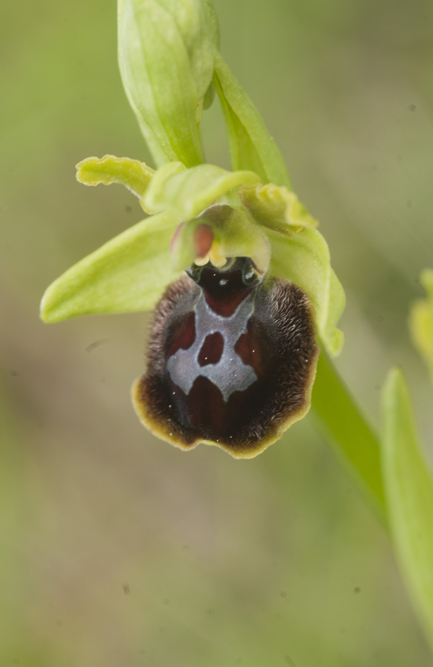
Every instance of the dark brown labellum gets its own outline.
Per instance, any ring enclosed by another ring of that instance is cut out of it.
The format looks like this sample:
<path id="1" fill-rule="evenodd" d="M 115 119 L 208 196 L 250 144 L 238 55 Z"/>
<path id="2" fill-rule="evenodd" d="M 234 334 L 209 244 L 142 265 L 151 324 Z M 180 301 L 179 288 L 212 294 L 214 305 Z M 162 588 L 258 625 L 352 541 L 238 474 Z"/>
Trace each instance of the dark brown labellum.
<path id="1" fill-rule="evenodd" d="M 134 404 L 143 423 L 158 436 L 184 449 L 190 449 L 200 442 L 218 445 L 237 457 L 253 457 L 281 436 L 284 430 L 308 411 L 318 356 L 313 310 L 306 294 L 296 285 L 284 280 L 262 281 L 249 258 L 237 258 L 219 270 L 211 264 L 200 267 L 195 266 L 181 279 L 169 286 L 155 309 L 149 343 L 147 373 L 134 385 Z"/>

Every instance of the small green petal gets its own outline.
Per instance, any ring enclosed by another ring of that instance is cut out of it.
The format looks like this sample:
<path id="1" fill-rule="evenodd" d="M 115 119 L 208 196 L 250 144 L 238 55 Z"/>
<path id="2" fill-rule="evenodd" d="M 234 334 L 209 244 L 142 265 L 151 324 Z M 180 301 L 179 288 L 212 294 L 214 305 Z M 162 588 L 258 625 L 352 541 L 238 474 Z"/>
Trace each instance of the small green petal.
<path id="1" fill-rule="evenodd" d="M 201 163 L 202 153 L 198 128 L 205 94 L 212 80 L 214 55 L 218 40 L 217 22 L 210 3 L 202 0 L 120 0 L 118 15 L 119 64 L 126 93 L 158 167 L 168 161 L 181 161 L 188 167 Z"/>
<path id="2" fill-rule="evenodd" d="M 425 269 L 420 276 L 420 281 L 427 294 L 427 298 L 416 300 L 412 306 L 409 319 L 409 325 L 412 342 L 424 360 L 429 369 L 430 375 L 433 382 L 433 271 L 429 269 Z"/>
<path id="3" fill-rule="evenodd" d="M 309 296 L 315 309 L 315 318 L 319 334 L 329 353 L 334 356 L 340 353 L 343 342 L 343 333 L 335 328 L 345 306 L 345 296 L 341 285 L 331 268 L 329 250 L 324 238 L 317 230 L 305 227 L 298 232 L 288 236 L 267 228 L 263 228 L 271 244 L 271 254 L 270 273 L 275 276 L 284 278 L 293 282 L 303 289 Z"/>
<path id="4" fill-rule="evenodd" d="M 242 202 L 249 210 L 257 221 L 261 224 L 282 233 L 291 234 L 296 230 L 303 227 L 316 227 L 318 223 L 308 212 L 304 206 L 300 203 L 296 195 L 284 186 L 277 186 L 272 183 L 262 185 L 257 185 L 240 188 L 239 193 Z"/>
<path id="5" fill-rule="evenodd" d="M 383 396 L 384 431 L 382 462 L 387 502 L 392 533 L 402 571 L 414 604 L 424 625 L 428 637 L 433 648 L 433 481 L 431 472 L 420 445 L 408 389 L 402 371 L 394 368 L 388 376 Z"/>
<path id="6" fill-rule="evenodd" d="M 95 186 L 99 184 L 109 185 L 114 183 L 123 185 L 139 198 L 142 199 L 155 172 L 144 163 L 127 158 L 119 158 L 109 155 L 107 155 L 102 158 L 91 157 L 84 160 L 76 165 L 77 171 L 76 177 L 79 182 L 91 186 Z"/>
<path id="7" fill-rule="evenodd" d="M 283 185 L 291 189 L 291 182 L 283 159 L 275 143 L 269 134 L 261 117 L 253 104 L 219 53 L 215 53 L 215 66 L 214 83 L 222 106 L 228 134 L 232 166 L 233 170 L 250 169 L 259 175 L 261 180 L 265 183 L 271 182 L 277 185 Z"/>
<path id="8" fill-rule="evenodd" d="M 76 264 L 51 284 L 44 294 L 41 305 L 41 319 L 46 322 L 56 322 L 80 315 L 91 314 L 114 313 L 149 310 L 156 304 L 166 285 L 177 279 L 180 273 L 172 269 L 169 249 L 170 241 L 179 221 L 169 213 L 162 213 L 156 216 L 150 217 L 128 229 Z"/>
<path id="9" fill-rule="evenodd" d="M 187 170 L 181 163 L 169 163 L 157 171 L 144 197 L 144 204 L 147 210 L 154 212 L 168 210 L 183 220 L 194 218 L 217 199 L 229 191 L 240 186 L 259 182 L 259 177 L 252 172 L 246 171 L 230 172 L 213 165 L 205 164 Z"/>

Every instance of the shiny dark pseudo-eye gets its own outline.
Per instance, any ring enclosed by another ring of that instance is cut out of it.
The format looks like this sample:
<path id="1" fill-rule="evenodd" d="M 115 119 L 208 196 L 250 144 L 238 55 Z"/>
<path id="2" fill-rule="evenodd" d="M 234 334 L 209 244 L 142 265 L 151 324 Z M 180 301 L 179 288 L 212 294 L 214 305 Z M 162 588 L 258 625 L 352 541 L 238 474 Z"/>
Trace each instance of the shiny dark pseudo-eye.
<path id="1" fill-rule="evenodd" d="M 154 311 L 147 356 L 147 372 L 135 383 L 133 391 L 135 408 L 143 423 L 158 436 L 184 449 L 191 449 L 200 442 L 219 445 L 236 457 L 252 457 L 279 438 L 284 430 L 308 411 L 318 355 L 313 309 L 306 294 L 293 283 L 278 279 L 262 280 L 249 258 L 237 258 L 220 270 L 210 263 L 202 267 L 193 266 L 184 277 L 169 286 Z"/>

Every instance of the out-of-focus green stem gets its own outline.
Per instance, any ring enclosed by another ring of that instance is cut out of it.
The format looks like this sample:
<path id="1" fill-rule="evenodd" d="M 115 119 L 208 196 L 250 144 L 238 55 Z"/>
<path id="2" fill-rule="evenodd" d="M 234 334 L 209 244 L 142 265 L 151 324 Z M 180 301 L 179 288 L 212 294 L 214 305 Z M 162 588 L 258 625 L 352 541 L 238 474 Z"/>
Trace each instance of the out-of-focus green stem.
<path id="1" fill-rule="evenodd" d="M 338 456 L 348 468 L 373 506 L 382 522 L 386 524 L 385 496 L 381 471 L 380 446 L 378 439 L 364 418 L 347 388 L 326 353 L 322 351 L 319 360 L 316 379 L 313 390 L 312 401 L 313 414 L 319 429 L 330 443 Z"/>

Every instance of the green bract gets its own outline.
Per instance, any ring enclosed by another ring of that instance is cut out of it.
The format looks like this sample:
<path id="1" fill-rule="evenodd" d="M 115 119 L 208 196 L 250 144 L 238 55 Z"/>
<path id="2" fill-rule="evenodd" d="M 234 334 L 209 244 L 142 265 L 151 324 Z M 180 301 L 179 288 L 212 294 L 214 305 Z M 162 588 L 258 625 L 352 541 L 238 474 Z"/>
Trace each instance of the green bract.
<path id="1" fill-rule="evenodd" d="M 214 65 L 214 55 L 218 47 L 218 25 L 212 5 L 205 0 L 119 0 L 118 11 L 118 34 L 119 64 L 126 93 L 157 165 L 179 160 L 189 167 L 202 162 L 199 126 L 206 94 L 212 84 Z"/>
<path id="2" fill-rule="evenodd" d="M 281 155 L 276 145 L 267 130 L 262 119 L 251 101 L 219 53 L 215 53 L 215 62 L 214 82 L 223 110 L 229 141 L 231 160 L 233 169 L 251 169 L 259 175 L 263 183 L 271 182 L 277 185 L 291 187 L 291 182 Z"/>

